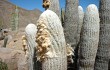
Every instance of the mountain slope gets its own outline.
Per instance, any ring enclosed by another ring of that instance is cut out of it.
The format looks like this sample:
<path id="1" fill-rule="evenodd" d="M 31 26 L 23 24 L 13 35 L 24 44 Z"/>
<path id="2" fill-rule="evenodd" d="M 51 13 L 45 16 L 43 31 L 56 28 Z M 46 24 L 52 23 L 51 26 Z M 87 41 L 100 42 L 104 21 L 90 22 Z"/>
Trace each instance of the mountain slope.
<path id="1" fill-rule="evenodd" d="M 10 28 L 11 27 L 12 13 L 14 13 L 15 9 L 15 5 L 11 3 L 6 0 L 0 0 L 0 28 Z M 19 29 L 21 27 L 25 27 L 27 24 L 32 23 L 36 24 L 36 22 L 41 13 L 42 12 L 36 9 L 37 10 L 26 10 L 22 8 L 18 7 L 19 11 Z"/>

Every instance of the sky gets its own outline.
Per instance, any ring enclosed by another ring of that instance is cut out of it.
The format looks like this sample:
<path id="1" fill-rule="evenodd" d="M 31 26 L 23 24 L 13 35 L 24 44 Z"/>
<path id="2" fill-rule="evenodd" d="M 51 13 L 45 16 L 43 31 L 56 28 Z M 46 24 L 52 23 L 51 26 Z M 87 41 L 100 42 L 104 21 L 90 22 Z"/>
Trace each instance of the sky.
<path id="1" fill-rule="evenodd" d="M 7 0 L 10 2 L 16 5 L 25 9 L 29 10 L 40 9 L 38 10 L 44 11 L 44 8 L 42 8 L 42 1 L 44 0 Z M 79 5 L 83 7 L 84 10 L 86 10 L 86 8 L 89 4 L 93 4 L 97 5 L 98 8 L 99 4 L 99 0 L 79 0 Z M 65 0 L 59 0 L 60 2 L 60 6 L 61 8 L 65 8 Z"/>

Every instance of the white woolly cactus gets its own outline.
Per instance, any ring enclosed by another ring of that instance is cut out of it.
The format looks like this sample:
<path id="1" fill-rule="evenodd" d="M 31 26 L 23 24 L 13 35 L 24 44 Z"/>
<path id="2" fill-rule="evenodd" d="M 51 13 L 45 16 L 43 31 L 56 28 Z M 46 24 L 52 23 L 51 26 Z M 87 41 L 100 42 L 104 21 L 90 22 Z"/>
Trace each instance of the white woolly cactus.
<path id="1" fill-rule="evenodd" d="M 78 37 L 77 39 L 78 35 L 77 37 L 78 33 L 77 30 L 78 32 L 77 26 L 78 28 L 78 23 L 79 19 L 78 21 L 79 17 L 78 12 L 78 7 L 79 3 L 78 5 L 78 0 L 66 0 L 65 14 L 64 19 L 64 29 L 66 42 L 72 46 L 74 48 L 75 46 L 76 48 L 77 42 Z"/>
<path id="2" fill-rule="evenodd" d="M 36 36 L 38 46 L 37 47 L 37 57 L 41 62 L 42 60 L 42 70 L 67 70 L 67 63 L 66 48 L 66 44 L 64 36 L 63 30 L 60 19 L 58 17 L 54 12 L 50 10 L 47 10 L 43 12 L 40 17 L 37 23 L 38 32 L 37 33 L 37 38 Z"/>
<path id="3" fill-rule="evenodd" d="M 86 12 L 93 14 L 91 13 L 97 13 L 95 14 L 100 15 L 98 13 L 98 9 L 96 5 L 95 4 L 91 4 L 87 7 Z"/>
<path id="4" fill-rule="evenodd" d="M 37 29 L 36 25 L 35 25 L 31 23 L 32 24 L 28 24 L 25 29 L 25 36 L 23 36 L 23 48 L 26 54 L 26 55 L 28 58 L 29 70 L 33 70 L 34 62 L 33 63 L 34 59 L 33 61 L 35 50 L 35 49 L 37 45 L 35 41 L 36 41 L 36 37 Z"/>
<path id="5" fill-rule="evenodd" d="M 36 25 L 35 25 L 31 23 L 27 25 L 25 29 L 25 32 L 29 35 L 30 35 L 35 38 L 36 32 L 37 32 L 37 28 Z"/>
<path id="6" fill-rule="evenodd" d="M 87 7 L 86 12 L 84 16 L 84 22 L 82 27 L 81 36 L 79 49 L 80 49 L 79 53 L 80 51 L 79 56 L 79 70 L 94 70 L 94 67 L 95 59 L 97 51 L 99 39 L 99 27 L 100 29 L 99 24 L 99 15 L 97 7 L 93 4 L 91 4 Z"/>
<path id="7" fill-rule="evenodd" d="M 80 34 L 83 23 L 84 13 L 83 8 L 80 6 L 78 6 L 79 19 L 78 28 L 77 26 L 78 32 L 78 37 L 77 38 L 79 38 L 79 39 L 77 39 L 78 41 L 76 42 L 80 42 L 79 41 L 80 37 Z"/>

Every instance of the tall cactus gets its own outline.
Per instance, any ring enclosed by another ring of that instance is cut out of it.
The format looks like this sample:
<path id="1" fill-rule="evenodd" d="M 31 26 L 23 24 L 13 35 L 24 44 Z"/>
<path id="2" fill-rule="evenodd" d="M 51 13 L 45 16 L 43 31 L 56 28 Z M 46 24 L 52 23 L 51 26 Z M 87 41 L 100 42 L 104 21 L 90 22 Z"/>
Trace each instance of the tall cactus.
<path id="1" fill-rule="evenodd" d="M 79 18 L 79 22 L 77 28 L 78 35 L 77 36 L 77 43 L 78 43 L 76 48 L 75 49 L 75 54 L 74 52 L 75 56 L 75 57 L 74 61 L 76 62 L 74 62 L 76 66 L 76 70 L 78 65 L 78 61 L 79 57 L 78 59 L 79 52 L 79 48 L 80 40 L 80 34 L 83 23 L 84 14 L 83 9 L 81 6 L 78 6 L 78 10 Z"/>
<path id="2" fill-rule="evenodd" d="M 43 7 L 45 8 L 46 3 L 49 2 L 48 9 L 54 11 L 59 17 L 60 18 L 61 18 L 60 13 L 60 7 L 59 0 L 43 0 Z"/>
<path id="3" fill-rule="evenodd" d="M 77 39 L 78 35 L 77 37 L 78 33 L 77 31 L 79 30 L 77 29 L 78 25 L 79 21 L 78 23 L 79 19 L 78 14 L 78 0 L 66 0 L 66 6 L 65 11 L 64 24 L 64 30 L 66 42 L 72 46 L 72 48 L 76 48 L 77 44 L 77 41 L 78 37 Z M 74 60 L 74 64 L 73 64 L 69 67 L 74 67 L 74 69 L 77 69 L 76 60 L 75 58 Z M 76 59 L 76 55 L 75 53 L 75 57 Z"/>
<path id="4" fill-rule="evenodd" d="M 76 46 L 77 37 L 76 39 L 77 35 L 77 31 L 78 19 L 79 18 L 78 15 L 78 0 L 66 0 L 66 5 L 65 14 L 65 18 L 64 23 L 65 21 L 64 26 L 64 28 L 66 41 L 67 43 L 72 45 L 72 47 L 75 46 Z"/>
<path id="5" fill-rule="evenodd" d="M 108 70 L 108 65 L 110 57 L 110 7 L 109 9 L 110 5 L 110 0 L 100 0 L 99 8 L 100 16 L 100 34 L 99 45 L 98 49 L 97 54 L 95 65 L 95 70 Z"/>
<path id="6" fill-rule="evenodd" d="M 37 27 L 33 24 L 28 24 L 25 29 L 25 33 L 27 46 L 27 52 L 29 53 L 25 54 L 30 58 L 28 59 L 29 65 L 29 70 L 33 70 L 34 65 L 34 61 L 33 63 L 34 60 L 33 61 L 34 58 L 34 53 L 36 52 L 34 52 L 36 45 L 36 41 L 35 43 L 36 39 L 36 36 L 35 38 L 37 31 Z"/>
<path id="7" fill-rule="evenodd" d="M 65 40 L 62 26 L 60 20 L 56 14 L 52 11 L 50 10 L 46 10 L 46 11 L 42 13 L 37 23 L 38 30 L 37 35 L 37 41 L 38 45 L 37 48 L 38 50 L 37 55 L 39 56 L 37 56 L 40 61 L 42 61 L 42 70 L 67 70 L 67 63 L 66 48 L 66 44 Z"/>
<path id="8" fill-rule="evenodd" d="M 79 70 L 94 70 L 94 67 L 95 59 L 97 51 L 99 39 L 99 23 L 100 19 L 99 21 L 99 15 L 97 7 L 93 4 L 90 4 L 87 8 L 86 12 L 84 16 L 84 22 L 82 27 L 81 36 L 79 50 L 80 51 L 79 54 Z"/>
<path id="9" fill-rule="evenodd" d="M 12 13 L 12 18 L 11 23 L 13 32 L 15 30 L 18 30 L 18 27 L 19 23 L 18 25 L 19 17 L 19 11 L 17 6 L 15 7 L 15 11 L 16 12 Z"/>
<path id="10" fill-rule="evenodd" d="M 84 14 L 83 9 L 81 6 L 78 6 L 78 10 L 79 18 L 79 22 L 77 27 L 78 31 L 78 37 L 77 38 L 79 38 L 79 39 L 77 39 L 78 41 L 76 42 L 80 42 L 79 41 L 80 38 L 80 34 L 83 23 Z"/>

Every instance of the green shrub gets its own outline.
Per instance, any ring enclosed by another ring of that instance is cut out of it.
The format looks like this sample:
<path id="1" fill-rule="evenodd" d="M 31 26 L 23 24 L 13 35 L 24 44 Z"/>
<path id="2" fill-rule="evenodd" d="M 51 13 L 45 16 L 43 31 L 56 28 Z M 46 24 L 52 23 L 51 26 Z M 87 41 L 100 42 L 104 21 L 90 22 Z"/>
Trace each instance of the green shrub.
<path id="1" fill-rule="evenodd" d="M 0 70 L 8 70 L 8 67 L 6 63 L 2 62 L 2 59 L 0 59 Z"/>

